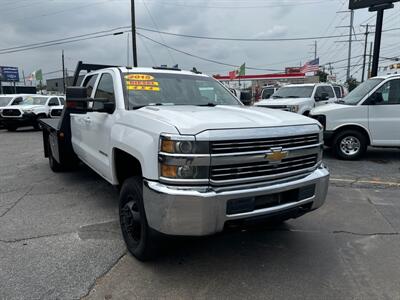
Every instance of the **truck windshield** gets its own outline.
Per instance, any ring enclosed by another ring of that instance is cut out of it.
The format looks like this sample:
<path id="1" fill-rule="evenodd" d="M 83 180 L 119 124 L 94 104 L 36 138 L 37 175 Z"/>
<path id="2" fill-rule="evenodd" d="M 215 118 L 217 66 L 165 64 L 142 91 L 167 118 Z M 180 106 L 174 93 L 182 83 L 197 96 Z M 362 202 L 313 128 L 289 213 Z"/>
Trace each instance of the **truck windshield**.
<path id="1" fill-rule="evenodd" d="M 204 106 L 227 105 L 241 105 L 241 103 L 226 89 L 217 81 L 208 77 L 195 75 L 156 73 L 146 73 L 142 74 L 136 73 L 124 73 L 125 86 L 128 96 L 129 108 L 133 109 L 145 106 L 158 105 L 191 105 Z"/>
<path id="2" fill-rule="evenodd" d="M 369 93 L 384 80 L 382 79 L 377 78 L 373 78 L 368 80 L 361 84 L 340 101 L 340 103 L 350 105 L 356 105 Z"/>
<path id="3" fill-rule="evenodd" d="M 26 96 L 28 97 L 24 97 L 23 102 L 22 100 L 21 105 L 45 105 L 47 101 L 48 98 L 46 97 L 38 97 Z"/>
<path id="4" fill-rule="evenodd" d="M 275 93 L 272 96 L 273 99 L 286 98 L 310 98 L 313 92 L 314 86 L 286 86 L 288 87 L 283 87 L 281 88 Z"/>
<path id="5" fill-rule="evenodd" d="M 14 98 L 11 97 L 0 97 L 0 107 L 2 107 L 7 106 L 9 102 Z"/>

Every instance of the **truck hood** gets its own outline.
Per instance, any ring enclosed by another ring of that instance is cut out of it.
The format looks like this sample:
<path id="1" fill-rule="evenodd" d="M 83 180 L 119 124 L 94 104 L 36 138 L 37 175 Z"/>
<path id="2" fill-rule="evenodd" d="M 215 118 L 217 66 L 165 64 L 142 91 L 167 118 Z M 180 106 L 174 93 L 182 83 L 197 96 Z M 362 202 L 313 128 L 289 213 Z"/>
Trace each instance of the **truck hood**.
<path id="1" fill-rule="evenodd" d="M 281 99 L 271 99 L 263 100 L 257 103 L 256 102 L 256 106 L 273 106 L 292 105 L 300 105 L 311 101 L 311 98 L 283 98 Z"/>
<path id="2" fill-rule="evenodd" d="M 317 124 L 315 120 L 300 115 L 278 110 L 268 109 L 260 107 L 230 106 L 202 107 L 194 106 L 159 106 L 155 107 L 144 107 L 139 110 L 150 118 L 154 118 L 174 126 L 182 134 L 192 134 L 194 135 L 206 130 L 219 129 L 228 129 L 251 128 L 267 127 L 286 126 L 300 125 Z"/>
<path id="3" fill-rule="evenodd" d="M 319 114 L 323 114 L 327 113 L 331 111 L 339 110 L 353 107 L 355 106 L 345 105 L 336 103 L 332 103 L 330 104 L 324 105 L 314 108 L 311 112 L 311 114 L 315 115 Z"/>

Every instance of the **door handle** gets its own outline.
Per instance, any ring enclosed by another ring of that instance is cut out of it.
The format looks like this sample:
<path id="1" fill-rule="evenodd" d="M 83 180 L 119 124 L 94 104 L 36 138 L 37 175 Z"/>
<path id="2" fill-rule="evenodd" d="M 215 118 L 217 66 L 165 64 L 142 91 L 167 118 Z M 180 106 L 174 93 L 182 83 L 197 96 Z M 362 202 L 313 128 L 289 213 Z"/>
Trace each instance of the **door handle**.
<path id="1" fill-rule="evenodd" d="M 85 117 L 84 120 L 85 123 L 90 124 L 91 122 L 91 118 L 89 117 Z"/>

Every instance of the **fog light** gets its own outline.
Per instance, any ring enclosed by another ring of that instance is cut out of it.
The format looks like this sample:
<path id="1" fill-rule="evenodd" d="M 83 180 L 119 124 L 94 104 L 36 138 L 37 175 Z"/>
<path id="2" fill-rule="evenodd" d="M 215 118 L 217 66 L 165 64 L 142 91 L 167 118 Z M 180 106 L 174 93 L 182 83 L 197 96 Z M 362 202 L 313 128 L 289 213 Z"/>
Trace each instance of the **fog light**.
<path id="1" fill-rule="evenodd" d="M 178 167 L 177 172 L 178 177 L 184 179 L 192 179 L 197 177 L 197 167 L 193 166 L 180 166 L 182 167 Z"/>

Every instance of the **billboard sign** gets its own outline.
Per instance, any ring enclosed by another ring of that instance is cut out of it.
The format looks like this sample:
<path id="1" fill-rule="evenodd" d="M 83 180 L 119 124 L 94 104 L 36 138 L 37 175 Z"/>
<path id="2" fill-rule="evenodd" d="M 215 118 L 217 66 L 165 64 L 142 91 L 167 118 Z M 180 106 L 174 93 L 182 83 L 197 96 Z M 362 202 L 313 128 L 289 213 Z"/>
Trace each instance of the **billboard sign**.
<path id="1" fill-rule="evenodd" d="M 395 2 L 400 1 L 400 0 L 350 0 L 349 3 L 349 9 L 353 10 L 355 9 L 368 8 L 374 6 L 382 5 L 385 4 L 389 4 Z"/>
<path id="2" fill-rule="evenodd" d="M 10 82 L 19 82 L 19 75 L 18 68 L 16 67 L 0 66 L 0 79 L 1 81 Z"/>

